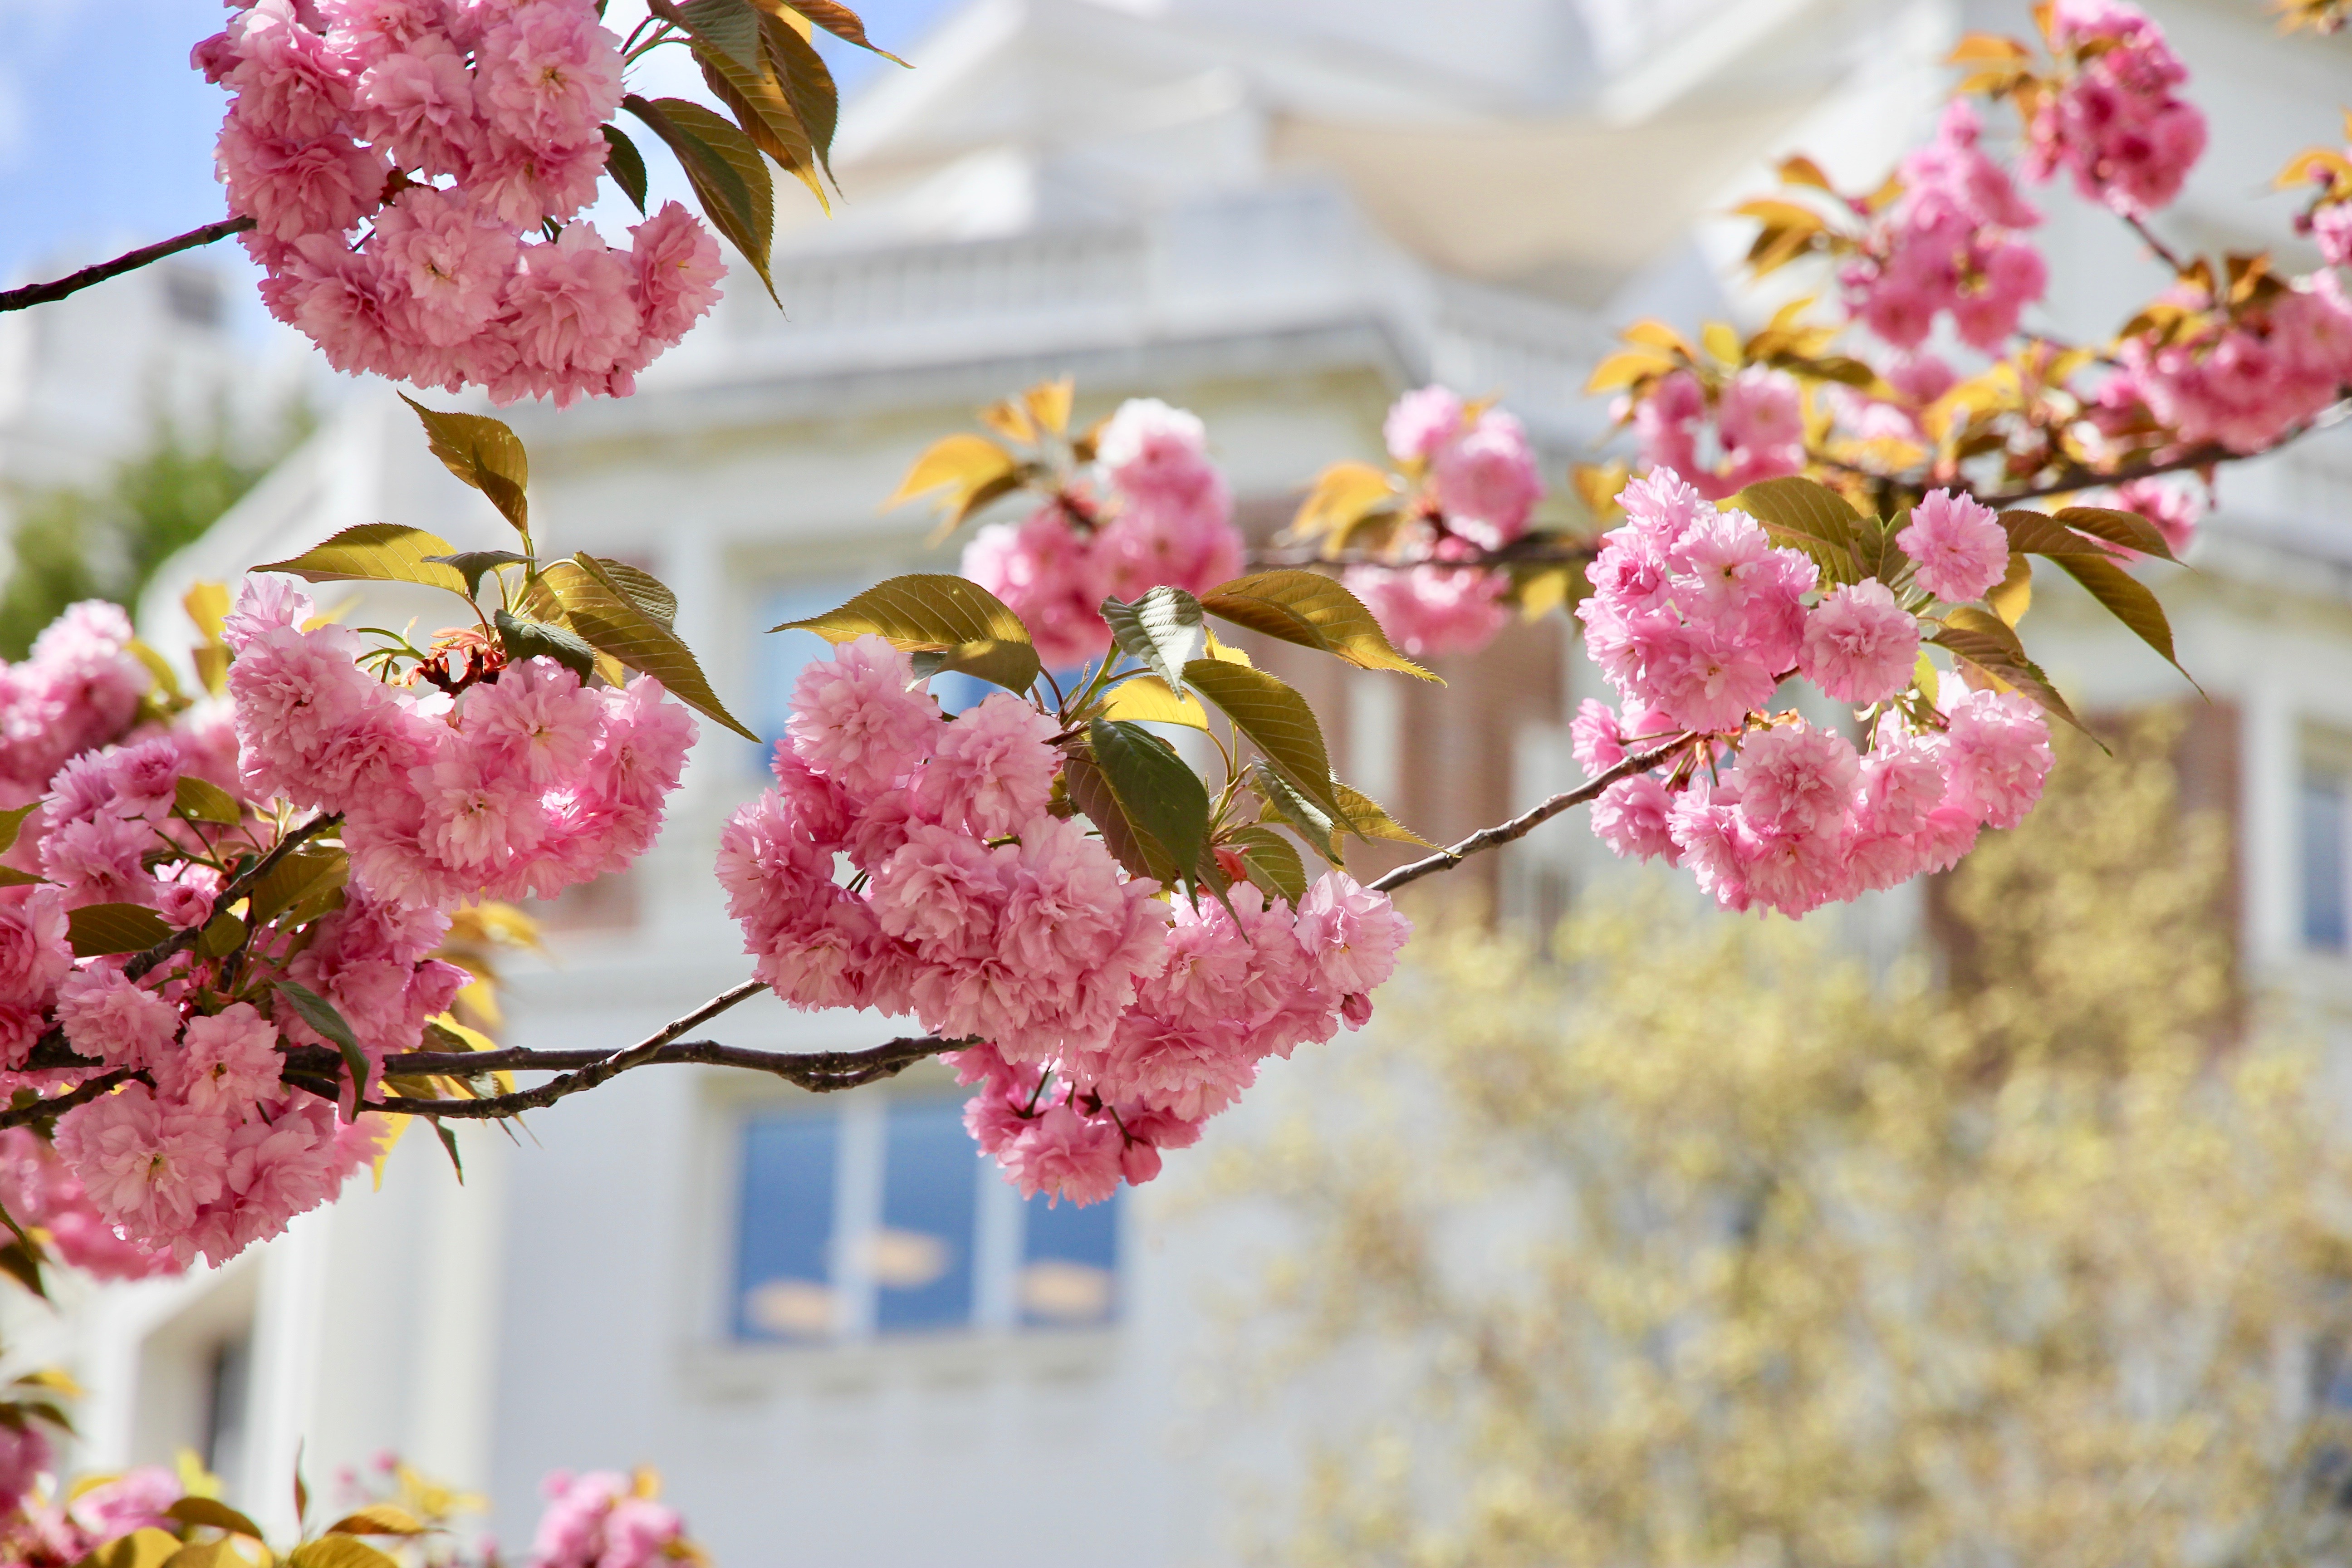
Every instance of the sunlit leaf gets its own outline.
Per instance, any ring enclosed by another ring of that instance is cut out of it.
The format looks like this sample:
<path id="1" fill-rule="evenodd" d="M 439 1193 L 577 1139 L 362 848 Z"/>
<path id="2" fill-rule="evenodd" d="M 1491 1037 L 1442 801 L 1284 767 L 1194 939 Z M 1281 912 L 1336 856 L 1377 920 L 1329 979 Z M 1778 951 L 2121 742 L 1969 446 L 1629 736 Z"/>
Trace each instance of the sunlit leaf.
<path id="1" fill-rule="evenodd" d="M 1401 498 L 1395 479 L 1385 469 L 1361 462 L 1341 462 L 1328 467 L 1319 474 L 1292 521 L 1292 531 L 1305 540 L 1347 531 L 1372 514 L 1394 509 Z"/>
<path id="2" fill-rule="evenodd" d="M 1126 721 L 1171 723 L 1205 731 L 1209 727 L 1206 711 L 1192 695 L 1179 696 L 1157 676 L 1139 676 L 1121 680 L 1104 696 L 1102 717 Z"/>
<path id="3" fill-rule="evenodd" d="M 1295 847 L 1276 828 L 1258 823 L 1234 828 L 1223 843 L 1241 856 L 1245 876 L 1270 898 L 1281 897 L 1295 905 L 1305 896 L 1307 884 L 1306 869 Z"/>
<path id="4" fill-rule="evenodd" d="M 182 1543 L 175 1536 L 149 1525 L 93 1549 L 76 1568 L 159 1568 L 182 1549 Z M 344 1568 L 340 1564 L 302 1564 L 299 1568 Z"/>
<path id="5" fill-rule="evenodd" d="M 245 1514 L 215 1500 L 197 1496 L 185 1496 L 163 1510 L 166 1515 L 184 1524 L 210 1526 L 258 1541 L 265 1539 L 261 1529 Z"/>
<path id="6" fill-rule="evenodd" d="M 1248 784 L 1265 804 L 1261 822 L 1284 822 L 1293 827 L 1311 848 L 1335 868 L 1342 866 L 1341 830 L 1334 816 L 1306 796 L 1267 764 L 1253 762 L 1245 773 Z"/>
<path id="7" fill-rule="evenodd" d="M 2008 568 L 2001 581 L 1987 593 L 1986 601 L 2001 621 L 2013 628 L 2019 626 L 2032 604 L 2032 576 L 2031 559 L 2027 554 L 2012 552 L 2009 557 Z"/>
<path id="8" fill-rule="evenodd" d="M 431 451 L 456 478 L 484 493 L 517 531 L 528 536 L 528 458 L 522 443 L 506 424 L 490 416 L 430 410 L 403 394 L 401 398 L 415 412 L 426 430 Z"/>
<path id="9" fill-rule="evenodd" d="M 394 1504 L 379 1501 L 362 1508 L 327 1526 L 325 1533 L 331 1535 L 415 1535 L 425 1533 L 428 1528 L 404 1510 Z"/>
<path id="10" fill-rule="evenodd" d="M 174 807 L 181 814 L 196 821 L 233 826 L 241 820 L 244 813 L 242 805 L 236 798 L 209 781 L 186 773 L 176 780 L 174 791 Z"/>
<path id="11" fill-rule="evenodd" d="M 942 510 L 942 530 L 951 530 L 976 510 L 1013 488 L 1022 467 L 1018 459 L 1003 447 L 983 437 L 965 432 L 944 437 L 919 456 L 896 490 L 877 510 L 887 511 L 935 491 L 945 491 L 938 499 Z"/>
<path id="12" fill-rule="evenodd" d="M 1219 584 L 1200 597 L 1201 607 L 1227 621 L 1296 645 L 1328 652 L 1363 669 L 1399 671 L 1443 685 L 1438 677 L 1396 650 L 1367 607 L 1337 579 L 1317 573 L 1279 568 Z"/>
<path id="13" fill-rule="evenodd" d="M 790 7 L 815 25 L 849 42 L 903 66 L 908 63 L 896 55 L 878 47 L 868 38 L 863 23 L 856 12 L 834 0 L 789 0 Z"/>
<path id="14" fill-rule="evenodd" d="M 1801 550 L 1820 567 L 1825 584 L 1855 583 L 1863 576 L 1864 531 L 1869 526 L 1843 497 L 1819 482 L 1798 476 L 1763 481 L 1740 490 L 1729 503 L 1757 518 L 1776 543 Z"/>
<path id="15" fill-rule="evenodd" d="M 640 568 L 613 558 L 591 556 L 605 583 L 647 617 L 672 627 L 678 609 L 675 594 L 663 583 Z"/>
<path id="16" fill-rule="evenodd" d="M 835 611 L 776 626 L 772 631 L 805 628 L 837 645 L 867 635 L 881 637 L 904 652 L 944 656 L 939 668 L 961 669 L 1018 693 L 1025 693 L 1043 668 L 1025 626 L 1009 607 L 976 583 L 945 574 L 921 574 L 893 577 L 860 594 Z"/>
<path id="17" fill-rule="evenodd" d="M 772 14 L 761 14 L 761 25 L 767 61 L 794 114 L 805 132 L 818 164 L 830 175 L 829 153 L 839 121 L 839 90 L 824 60 L 803 32 Z"/>
<path id="18" fill-rule="evenodd" d="M 234 913 L 222 912 L 213 915 L 200 931 L 194 951 L 199 959 L 212 960 L 223 957 L 234 951 L 245 941 L 247 928 Z"/>
<path id="19" fill-rule="evenodd" d="M 2126 627 L 2160 655 L 2195 686 L 2195 680 L 2177 659 L 2168 619 L 2157 595 L 2112 560 L 2085 554 L 2066 554 L 2054 557 L 2057 565 L 2078 582 Z"/>
<path id="20" fill-rule="evenodd" d="M 289 1568 L 398 1568 L 394 1559 L 352 1536 L 330 1534 L 299 1544 L 285 1558 Z"/>
<path id="21" fill-rule="evenodd" d="M 1944 626 L 1927 639 L 1984 672 L 2017 689 L 2044 709 L 2072 725 L 2089 732 L 2039 667 L 2024 652 L 2013 631 L 1997 617 L 1962 606 L 1947 613 Z"/>
<path id="22" fill-rule="evenodd" d="M 446 540 L 423 530 L 390 523 L 367 523 L 343 529 L 326 541 L 289 560 L 258 565 L 253 571 L 289 573 L 314 583 L 331 581 L 373 581 L 405 582 L 464 594 L 465 580 L 457 571 L 433 559 L 457 552 Z"/>
<path id="23" fill-rule="evenodd" d="M 152 909 L 131 903 L 98 903 L 82 907 L 68 912 L 68 942 L 77 956 L 85 957 L 143 952 L 172 937 L 175 930 Z"/>
<path id="24" fill-rule="evenodd" d="M 1031 417 L 1045 429 L 1057 436 L 1066 434 L 1074 403 L 1075 379 L 1066 375 L 1053 381 L 1039 383 L 1023 394 L 1024 402 Z"/>
<path id="25" fill-rule="evenodd" d="M 472 552 L 456 552 L 445 556 L 430 558 L 458 572 L 465 580 L 467 595 L 470 598 L 478 596 L 480 577 L 495 569 L 509 565 L 528 565 L 530 558 L 515 552 L 503 551 L 476 551 Z"/>
<path id="26" fill-rule="evenodd" d="M 759 739 L 723 707 L 693 654 L 668 626 L 640 609 L 604 572 L 597 559 L 578 552 L 570 562 L 557 563 L 541 575 L 563 606 L 572 630 L 589 644 L 628 667 L 660 681 L 666 689 L 684 703 L 750 740 Z"/>
<path id="27" fill-rule="evenodd" d="M 1200 659 L 1186 666 L 1186 681 L 1230 719 L 1235 727 L 1292 785 L 1337 821 L 1346 817 L 1334 789 L 1325 742 L 1313 712 L 1300 694 L 1270 674 L 1218 659 Z"/>
<path id="28" fill-rule="evenodd" d="M 817 174 L 814 144 L 789 99 L 780 77 L 757 49 L 757 21 L 752 22 L 756 53 L 752 64 L 740 63 L 723 48 L 698 40 L 693 48 L 708 86 L 733 115 L 738 128 L 752 145 L 797 178 L 829 209 L 829 203 Z M 741 0 L 729 0 L 749 13 Z"/>
<path id="29" fill-rule="evenodd" d="M 1376 800 L 1344 784 L 1336 784 L 1334 787 L 1349 829 L 1363 839 L 1396 842 L 1424 847 L 1436 847 L 1433 844 L 1399 822 Z"/>
<path id="30" fill-rule="evenodd" d="M 2060 509 L 2054 515 L 2055 521 L 2072 530 L 2167 561 L 2178 561 L 2162 531 L 2142 515 L 2124 509 L 2069 507 Z"/>
<path id="31" fill-rule="evenodd" d="M 595 649 L 580 634 L 564 625 L 517 616 L 502 606 L 494 611 L 494 624 L 507 656 L 511 661 L 544 656 L 569 668 L 585 683 L 593 674 Z"/>
<path id="32" fill-rule="evenodd" d="M 349 879 L 349 854 L 343 849 L 308 845 L 281 858 L 249 891 L 248 913 L 254 924 L 266 924 L 285 910 L 299 907 L 343 886 Z"/>
<path id="33" fill-rule="evenodd" d="M 658 135 L 676 155 L 707 217 L 744 257 L 777 304 L 771 269 L 773 225 L 773 187 L 761 152 L 740 129 L 697 103 L 671 97 L 651 101 L 634 94 L 625 97 L 623 104 Z"/>

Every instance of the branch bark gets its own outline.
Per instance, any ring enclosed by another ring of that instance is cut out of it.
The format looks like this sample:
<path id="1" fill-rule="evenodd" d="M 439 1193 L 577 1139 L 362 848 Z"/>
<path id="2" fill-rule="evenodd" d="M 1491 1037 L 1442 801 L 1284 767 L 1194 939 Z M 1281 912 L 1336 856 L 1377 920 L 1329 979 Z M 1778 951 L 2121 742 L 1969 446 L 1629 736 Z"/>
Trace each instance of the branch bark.
<path id="1" fill-rule="evenodd" d="M 91 266 L 48 282 L 29 285 L 0 292 L 0 312 L 19 310 L 58 300 L 94 285 L 188 249 L 202 247 L 257 226 L 251 217 L 233 217 L 218 221 Z"/>

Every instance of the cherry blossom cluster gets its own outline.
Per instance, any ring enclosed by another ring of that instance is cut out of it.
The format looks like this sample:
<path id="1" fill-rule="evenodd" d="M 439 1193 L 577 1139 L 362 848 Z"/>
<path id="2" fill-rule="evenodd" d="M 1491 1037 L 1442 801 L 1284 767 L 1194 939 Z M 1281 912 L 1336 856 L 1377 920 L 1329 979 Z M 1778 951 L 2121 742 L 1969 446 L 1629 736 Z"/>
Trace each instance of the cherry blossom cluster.
<path id="1" fill-rule="evenodd" d="M 244 243 L 267 273 L 261 295 L 273 314 L 311 337 L 336 369 L 456 389 L 481 384 L 499 404 L 530 396 L 625 395 L 641 372 L 714 304 L 724 268 L 716 241 L 698 219 L 673 202 L 631 230 L 634 245 L 614 249 L 575 214 L 593 199 L 608 154 L 601 127 L 621 106 L 619 41 L 598 23 L 599 7 L 576 0 L 245 0 L 226 29 L 195 46 L 194 64 L 233 93 L 215 155 L 232 211 L 256 220 Z"/>
<path id="2" fill-rule="evenodd" d="M 2116 352 L 2122 368 L 2100 388 L 2093 420 L 2128 434 L 2154 423 L 2180 448 L 2214 444 L 2242 455 L 2262 451 L 2337 400 L 2352 380 L 2352 306 L 2334 273 L 2323 271 L 2288 282 L 2263 277 L 2242 300 L 2219 298 L 2211 281 L 2187 278 L 2167 293 L 2149 330 L 2123 339 Z"/>
<path id="3" fill-rule="evenodd" d="M 1870 331 L 1897 349 L 1914 350 L 1926 341 L 1938 315 L 1948 315 L 1959 340 L 1985 353 L 1998 353 L 2016 327 L 2022 309 L 2044 297 L 2048 269 L 2040 251 L 2020 236 L 2041 222 L 2040 215 L 2020 196 L 2008 172 L 1979 147 L 1981 126 L 1973 106 L 1957 100 L 1947 108 L 1933 141 L 1906 155 L 1898 171 L 1904 192 L 1864 247 L 1841 271 L 1849 308 Z"/>
<path id="4" fill-rule="evenodd" d="M 1162 898 L 1156 881 L 1129 877 L 1084 822 L 1056 808 L 1057 722 L 1006 691 L 948 718 L 900 651 L 865 637 L 803 669 L 772 765 L 778 784 L 733 816 L 722 837 L 717 871 L 760 977 L 795 1007 L 857 1007 L 912 1017 L 940 1038 L 978 1042 L 950 1058 L 966 1083 L 980 1085 L 966 1123 L 1023 1191 L 1089 1204 L 1159 1173 L 1161 1150 L 1194 1142 L 1201 1121 L 1234 1102 L 1265 1057 L 1362 1025 L 1410 928 L 1387 900 L 1334 871 L 1291 905 L 1237 881 L 1224 898 Z"/>
<path id="5" fill-rule="evenodd" d="M 98 600 L 71 605 L 38 636 L 24 662 L 0 665 L 0 810 L 37 800 L 60 766 L 78 754 L 110 742 L 128 730 L 153 678 L 131 650 L 133 632 L 121 607 Z"/>
<path id="6" fill-rule="evenodd" d="M 1391 563 L 1349 566 L 1343 579 L 1398 646 L 1411 653 L 1438 656 L 1473 651 L 1487 643 L 1510 618 L 1508 574 L 1456 565 L 1504 549 L 1525 534 L 1543 489 L 1536 459 L 1523 425 L 1505 409 L 1471 405 L 1444 386 L 1432 385 L 1407 393 L 1390 409 L 1382 429 L 1387 448 L 1410 489 L 1406 519 L 1385 550 Z"/>
<path id="7" fill-rule="evenodd" d="M 182 1476 L 165 1466 L 146 1466 L 69 1488 L 58 1486 L 51 1446 L 37 1424 L 0 1427 L 0 1559 L 15 1568 L 69 1568 L 142 1530 L 184 1537 L 189 1529 L 168 1510 L 190 1492 Z M 528 1560 L 532 1568 L 644 1568 L 709 1561 L 690 1540 L 678 1510 L 658 1500 L 656 1479 L 650 1473 L 556 1471 L 543 1478 L 544 1506 Z M 419 1479 L 389 1452 L 373 1462 L 382 1480 L 398 1478 L 402 1487 L 367 1487 L 354 1468 L 341 1472 L 339 1488 L 352 1515 L 369 1508 L 438 1533 L 452 1522 L 437 1513 L 420 1517 L 407 1507 Z M 487 1536 L 475 1552 L 458 1552 L 444 1535 L 429 1561 L 447 1568 L 468 1564 L 495 1568 L 504 1558 Z"/>
<path id="8" fill-rule="evenodd" d="M 2041 183 L 2068 170 L 2081 194 L 2126 217 L 2142 217 L 2172 203 L 2205 148 L 2209 133 L 2203 114 L 2176 91 L 2187 79 L 2187 69 L 2153 19 L 2123 0 L 2054 0 L 2043 26 L 2050 46 L 2071 68 L 2055 85 L 2032 98 L 2022 168 L 2028 177 Z"/>
<path id="9" fill-rule="evenodd" d="M 1724 909 L 1769 908 L 1792 916 L 1957 863 L 1984 826 L 2014 826 L 2038 800 L 2052 758 L 2044 719 L 2022 696 L 1951 686 L 1939 704 L 1896 702 L 1915 684 L 1923 610 L 1979 599 L 2003 578 L 2009 537 L 1990 510 L 1940 490 L 1917 506 L 1895 541 L 1909 562 L 1905 596 L 1874 578 L 1821 591 L 1817 565 L 1799 552 L 1778 547 L 1746 512 L 1719 510 L 1669 470 L 1631 483 L 1620 498 L 1628 521 L 1608 536 L 1590 572 L 1594 592 L 1579 608 L 1591 658 L 1622 700 L 1617 710 L 1588 699 L 1571 727 L 1577 757 L 1596 778 L 1633 753 L 1689 735 L 1659 767 L 1619 779 L 1594 805 L 1593 829 L 1617 854 L 1684 866 Z M 1840 731 L 1769 709 L 1780 684 L 1801 675 L 1834 701 L 1864 710 L 1865 752 Z"/>
<path id="10" fill-rule="evenodd" d="M 228 678 L 245 784 L 259 796 L 341 814 L 355 884 L 394 906 L 442 909 L 476 899 L 544 898 L 627 864 L 651 844 L 697 731 L 693 718 L 648 677 L 618 689 L 585 688 L 573 671 L 542 656 L 508 662 L 487 639 L 462 636 L 411 673 L 406 686 L 378 679 L 357 664 L 368 651 L 358 632 L 332 624 L 300 629 L 312 616 L 312 601 L 280 576 L 250 578 L 224 633 L 236 656 Z"/>
<path id="11" fill-rule="evenodd" d="M 1096 435 L 1094 484 L 1083 480 L 1064 487 L 1023 521 L 983 527 L 964 550 L 961 573 L 994 594 L 1027 624 L 1040 656 L 1052 669 L 1079 667 L 1108 650 L 1111 636 L 1097 609 L 1107 596 L 1132 602 L 1153 585 L 1172 585 L 1197 594 L 1241 574 L 1244 542 L 1233 523 L 1230 487 L 1208 456 L 1205 428 L 1197 416 L 1150 398 L 1126 401 Z"/>
<path id="12" fill-rule="evenodd" d="M 1639 405 L 1626 399 L 1619 416 L 1632 418 L 1645 465 L 1673 468 L 1711 499 L 1725 498 L 1753 483 L 1801 472 L 1806 464 L 1804 412 L 1800 384 L 1785 372 L 1754 364 L 1736 372 L 1712 395 L 1696 374 L 1676 370 L 1659 380 Z M 1702 452 L 1702 444 L 1711 440 L 1718 449 L 1712 462 Z"/>

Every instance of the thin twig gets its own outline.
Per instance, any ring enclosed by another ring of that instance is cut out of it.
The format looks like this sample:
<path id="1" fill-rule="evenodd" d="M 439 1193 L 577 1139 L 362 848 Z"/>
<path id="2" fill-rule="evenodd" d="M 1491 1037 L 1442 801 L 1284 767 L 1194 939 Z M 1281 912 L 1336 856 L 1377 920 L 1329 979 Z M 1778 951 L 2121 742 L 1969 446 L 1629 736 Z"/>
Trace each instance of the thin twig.
<path id="1" fill-rule="evenodd" d="M 2188 265 L 2137 216 L 2123 215 L 2123 220 L 2144 243 L 2179 276 L 2185 276 L 2190 270 Z"/>
<path id="2" fill-rule="evenodd" d="M 342 822 L 341 813 L 321 816 L 289 832 L 280 841 L 222 889 L 213 901 L 215 909 L 225 910 L 245 896 L 299 845 Z M 123 972 L 128 979 L 137 980 L 194 942 L 203 930 L 201 923 L 184 930 L 128 961 Z"/>
<path id="3" fill-rule="evenodd" d="M 1502 824 L 1482 829 L 1435 854 L 1397 868 L 1370 884 L 1371 890 L 1386 893 L 1432 874 L 1454 868 L 1470 856 L 1517 839 L 1557 815 L 1594 799 L 1618 781 L 1655 767 L 1695 738 L 1695 732 L 1687 731 L 1656 747 L 1628 757 L 1578 789 L 1552 795 L 1530 810 Z"/>
<path id="4" fill-rule="evenodd" d="M 255 227 L 255 219 L 241 216 L 220 220 L 77 271 L 49 282 L 28 285 L 0 292 L 0 312 L 19 310 L 62 299 L 103 281 L 187 249 L 194 248 Z"/>

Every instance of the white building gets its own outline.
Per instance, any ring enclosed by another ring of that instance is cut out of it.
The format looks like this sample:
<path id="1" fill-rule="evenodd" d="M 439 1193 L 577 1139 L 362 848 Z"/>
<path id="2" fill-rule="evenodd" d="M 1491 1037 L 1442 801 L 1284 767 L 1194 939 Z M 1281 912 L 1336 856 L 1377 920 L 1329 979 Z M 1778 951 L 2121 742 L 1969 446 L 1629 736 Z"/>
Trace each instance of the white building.
<path id="1" fill-rule="evenodd" d="M 845 216 L 792 232 L 774 269 L 786 316 L 742 289 L 626 402 L 522 415 L 541 542 L 640 560 L 678 592 L 681 628 L 737 712 L 768 734 L 811 638 L 759 629 L 919 566 L 928 517 L 874 512 L 916 451 L 990 398 L 1068 371 L 1088 412 L 1150 392 L 1202 413 L 1248 517 L 1266 527 L 1322 462 L 1376 452 L 1378 416 L 1397 390 L 1432 379 L 1504 395 L 1561 465 L 1602 434 L 1606 415 L 1580 387 L 1615 325 L 1644 313 L 1687 322 L 1734 308 L 1717 280 L 1745 238 L 1717 215 L 1800 147 L 1861 185 L 1927 129 L 1945 48 L 1964 29 L 2026 26 L 2021 5 L 1845 0 L 1498 0 L 1440 8 L 1387 0 L 972 0 L 850 111 L 837 147 Z M 1245 1431 L 1201 1420 L 1210 1321 L 1279 1237 L 1185 1203 L 1227 1127 L 1115 1209 L 1026 1209 L 968 1153 L 945 1084 L 923 1074 L 831 1100 L 698 1068 L 648 1072 L 533 1117 L 521 1142 L 469 1131 L 465 1192 L 423 1137 L 398 1151 L 380 1194 L 357 1193 L 215 1275 L 99 1292 L 56 1331 L 90 1386 L 82 1462 L 110 1467 L 197 1445 L 264 1517 L 283 1516 L 298 1442 L 314 1479 L 384 1447 L 493 1497 L 500 1533 L 522 1542 L 544 1470 L 654 1463 L 722 1565 L 1196 1562 L 1234 1555 L 1241 1499 L 1280 1494 L 1290 1457 L 1278 1408 Z M 2208 778 L 2237 816 L 2244 948 L 2257 973 L 2351 1006 L 2352 791 L 2352 452 L 2326 441 L 2231 475 L 2190 574 L 2163 584 L 2186 662 L 2213 696 Z M 709 873 L 719 820 L 760 784 L 755 749 L 721 732 L 705 739 L 660 847 L 625 879 L 561 910 L 560 963 L 515 975 L 511 1043 L 573 1047 L 634 1040 L 747 973 Z M 1589 680 L 1559 622 L 1510 633 L 1436 704 L 1368 677 L 1316 689 L 1346 773 L 1431 834 L 1459 833 L 1555 787 L 1568 771 L 1561 725 Z M 173 646 L 177 591 L 378 518 L 428 525 L 470 548 L 499 544 L 503 524 L 427 458 L 411 416 L 382 388 L 366 393 L 184 559 L 146 607 L 151 638 Z M 2179 0 L 2154 6 L 2190 58 L 2218 139 L 2174 225 L 2215 247 L 2244 230 L 2253 192 L 2295 147 L 2332 133 L 2345 43 L 2280 39 L 2245 5 Z M 2092 710 L 2179 694 L 2178 677 L 2059 592 L 2046 591 L 2027 632 L 2059 681 Z M 2053 195 L 2053 318 L 2089 334 L 2156 273 L 2105 221 Z M 1567 822 L 1496 860 L 1505 906 L 1539 913 L 1594 865 L 1582 828 Z M 901 1031 L 874 1018 L 795 1016 L 763 997 L 706 1032 L 771 1049 L 866 1046 Z"/>

